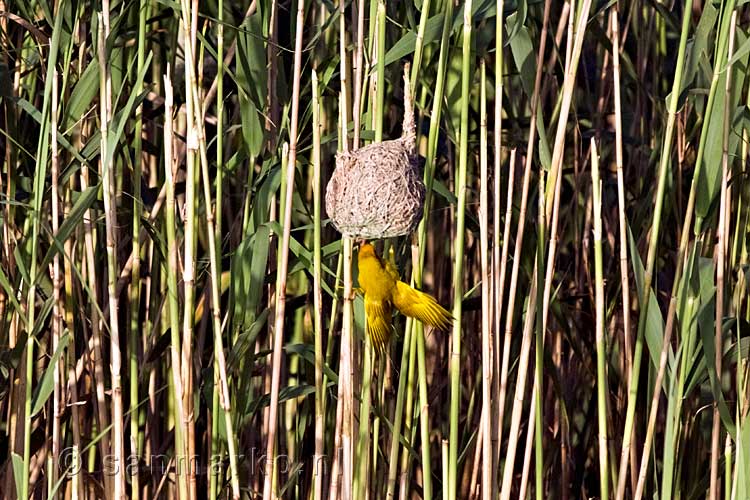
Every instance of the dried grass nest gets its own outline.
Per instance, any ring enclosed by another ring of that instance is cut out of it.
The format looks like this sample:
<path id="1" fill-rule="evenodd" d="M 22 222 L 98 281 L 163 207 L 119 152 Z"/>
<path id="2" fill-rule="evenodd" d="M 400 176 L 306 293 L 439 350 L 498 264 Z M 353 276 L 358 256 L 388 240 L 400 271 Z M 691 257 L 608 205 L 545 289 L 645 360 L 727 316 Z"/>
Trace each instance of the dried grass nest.
<path id="1" fill-rule="evenodd" d="M 409 80 L 409 64 L 405 68 L 404 83 L 405 109 L 402 135 L 399 139 L 375 143 L 354 151 L 343 151 L 336 155 L 336 167 L 327 186 L 326 197 L 326 210 L 337 230 L 346 236 L 354 238 L 377 239 L 404 235 L 413 232 L 422 217 L 425 191 L 415 145 L 415 127 Z"/>

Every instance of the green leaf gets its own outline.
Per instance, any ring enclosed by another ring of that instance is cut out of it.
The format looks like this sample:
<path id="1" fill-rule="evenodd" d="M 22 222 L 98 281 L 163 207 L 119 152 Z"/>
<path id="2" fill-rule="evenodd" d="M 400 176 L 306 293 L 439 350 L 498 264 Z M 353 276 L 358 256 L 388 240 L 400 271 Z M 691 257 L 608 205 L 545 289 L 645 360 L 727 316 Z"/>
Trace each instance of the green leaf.
<path id="1" fill-rule="evenodd" d="M 96 201 L 99 188 L 99 184 L 89 187 L 82 192 L 76 201 L 73 207 L 62 221 L 57 233 L 53 238 L 53 243 L 50 247 L 45 255 L 40 267 L 45 270 L 49 264 L 57 253 L 63 254 L 64 250 L 64 243 L 69 238 L 73 231 L 83 223 L 83 217 L 85 213 L 93 204 Z"/>
<path id="2" fill-rule="evenodd" d="M 249 351 L 254 347 L 255 341 L 262 328 L 266 325 L 270 311 L 270 308 L 265 308 L 252 324 L 249 329 L 241 332 L 234 343 L 227 359 L 227 366 L 230 371 L 238 370 L 241 360 L 247 356 Z"/>
<path id="3" fill-rule="evenodd" d="M 750 53 L 750 39 L 745 39 L 744 41 L 740 41 L 740 47 L 733 54 L 731 58 L 728 62 L 723 65 L 722 72 L 725 72 L 729 66 L 740 62 L 740 63 L 747 60 L 748 53 Z M 743 33 L 741 29 L 737 29 L 736 34 L 741 36 Z"/>
<path id="4" fill-rule="evenodd" d="M 658 302 L 652 288 L 649 294 L 649 299 L 645 330 L 644 334 L 652 364 L 657 371 L 659 366 L 664 335 L 664 321 L 659 306 Z M 636 244 L 629 226 L 628 227 L 628 234 L 629 248 L 639 300 L 642 304 L 645 292 L 644 288 L 645 272 Z M 662 386 L 663 390 L 668 393 L 668 388 L 671 383 L 671 377 L 674 364 L 674 354 L 670 345 L 669 351 L 667 368 L 665 372 L 664 380 Z"/>
<path id="5" fill-rule="evenodd" d="M 508 16 L 506 21 L 508 28 L 508 39 L 505 45 L 511 44 L 516 36 L 520 33 L 522 29 L 525 29 L 524 25 L 526 21 L 527 9 L 526 0 L 518 0 L 516 12 Z"/>
<path id="6" fill-rule="evenodd" d="M 708 127 L 703 157 L 698 172 L 698 179 L 696 195 L 696 213 L 700 219 L 706 218 L 718 194 L 721 182 L 724 117 L 727 98 L 725 90 L 727 72 L 722 72 L 719 76 L 713 107 L 710 116 L 703 126 Z M 735 65 L 732 72 L 732 89 L 728 110 L 732 113 L 730 125 L 734 126 L 739 100 L 742 94 L 739 90 L 743 85 L 748 53 L 744 53 L 741 59 Z M 728 154 L 730 158 L 736 156 L 742 131 L 731 128 L 728 147 Z M 736 32 L 738 42 L 744 43 L 746 36 L 739 28 Z"/>
<path id="7" fill-rule="evenodd" d="M 518 68 L 522 86 L 530 101 L 534 91 L 536 73 L 536 56 L 530 35 L 526 27 L 521 27 L 510 42 L 511 50 L 517 68 Z M 539 158 L 545 170 L 549 170 L 551 163 L 551 155 L 543 116 L 541 106 L 538 106 L 536 123 L 537 127 L 538 145 L 538 150 Z M 512 21 L 509 16 L 508 25 Z"/>
<path id="8" fill-rule="evenodd" d="M 16 311 L 24 326 L 26 325 L 26 313 L 18 301 L 14 288 L 11 284 L 7 276 L 4 272 L 2 266 L 0 266 L 0 285 L 4 291 L 4 295 L 8 298 Z M 2 324 L 2 319 L 0 319 L 0 324 Z"/>
<path id="9" fill-rule="evenodd" d="M 264 283 L 269 250 L 269 237 L 271 229 L 268 224 L 262 224 L 254 234 L 245 238 L 240 244 L 231 262 L 231 267 L 230 302 L 233 306 L 233 323 L 245 331 L 253 327 L 256 319 L 256 312 L 264 292 Z"/>
<path id="10" fill-rule="evenodd" d="M 149 90 L 138 93 L 135 89 L 142 89 L 145 76 L 148 71 L 150 71 L 149 64 L 152 56 L 152 52 L 148 52 L 144 66 L 138 75 L 132 91 L 124 107 L 115 117 L 112 121 L 108 130 L 107 145 L 107 155 L 103 163 L 107 168 L 111 168 L 115 151 L 133 109 L 136 104 L 142 102 L 148 94 Z"/>
<path id="11" fill-rule="evenodd" d="M 22 491 L 23 479 L 24 464 L 23 460 L 21 456 L 14 452 L 11 455 L 12 464 L 16 490 L 17 495 L 20 496 L 20 492 Z"/>
<path id="12" fill-rule="evenodd" d="M 393 63 L 414 52 L 415 50 L 417 35 L 416 30 L 410 30 L 387 51 L 385 58 L 385 66 Z M 428 19 L 425 24 L 425 29 L 423 41 L 424 46 L 440 39 L 442 33 L 442 29 L 444 14 L 440 13 Z"/>
<path id="13" fill-rule="evenodd" d="M 718 405 L 719 413 L 723 424 L 729 434 L 734 435 L 735 428 L 731 413 L 726 404 L 716 372 L 715 353 L 715 314 L 716 310 L 715 303 L 715 296 L 713 296 L 709 302 L 703 304 L 698 314 L 698 324 L 705 362 L 706 367 L 714 400 Z M 722 327 L 722 336 L 725 330 Z"/>
<path id="14" fill-rule="evenodd" d="M 262 119 L 262 115 L 260 111 L 253 102 L 240 94 L 240 112 L 242 124 L 242 133 L 245 144 L 251 156 L 257 156 L 261 153 L 264 139 L 264 133 Z"/>
<path id="15" fill-rule="evenodd" d="M 49 363 L 40 382 L 36 388 L 32 400 L 31 417 L 35 416 L 43 407 L 54 389 L 54 374 L 55 370 L 59 369 L 58 363 L 60 358 L 68 343 L 70 337 L 67 333 L 60 338 L 58 346 Z"/>
<path id="16" fill-rule="evenodd" d="M 315 358 L 314 347 L 308 344 L 298 343 L 293 344 L 287 344 L 283 349 L 289 354 L 295 354 L 301 357 L 306 361 L 314 368 L 315 364 Z M 332 383 L 337 384 L 338 382 L 338 376 L 331 368 L 328 364 L 324 363 L 323 370 L 324 373 Z"/>
<path id="17" fill-rule="evenodd" d="M 97 94 L 99 90 L 99 64 L 97 58 L 93 58 L 89 63 L 75 85 L 68 100 L 65 108 L 63 124 L 64 129 L 68 129 L 85 116 L 94 98 Z"/>
<path id="18" fill-rule="evenodd" d="M 257 13 L 246 19 L 237 35 L 236 75 L 239 94 L 243 138 L 251 156 L 257 156 L 261 153 L 264 137 L 264 119 L 261 111 L 265 105 L 265 98 L 267 91 L 266 53 L 264 44 L 261 13 Z"/>
<path id="19" fill-rule="evenodd" d="M 41 112 L 28 101 L 22 98 L 15 99 L 15 103 L 39 124 L 43 126 Z M 86 162 L 85 158 L 81 154 L 67 139 L 63 134 L 59 133 L 58 136 L 58 142 L 62 147 L 76 158 L 79 162 Z"/>
<path id="20" fill-rule="evenodd" d="M 304 397 L 315 392 L 315 385 L 310 385 L 302 384 L 300 385 L 288 386 L 283 388 L 279 391 L 278 402 L 282 403 L 289 400 Z M 259 410 L 270 405 L 270 394 L 267 393 L 250 403 L 246 416 L 246 418 L 250 418 Z"/>

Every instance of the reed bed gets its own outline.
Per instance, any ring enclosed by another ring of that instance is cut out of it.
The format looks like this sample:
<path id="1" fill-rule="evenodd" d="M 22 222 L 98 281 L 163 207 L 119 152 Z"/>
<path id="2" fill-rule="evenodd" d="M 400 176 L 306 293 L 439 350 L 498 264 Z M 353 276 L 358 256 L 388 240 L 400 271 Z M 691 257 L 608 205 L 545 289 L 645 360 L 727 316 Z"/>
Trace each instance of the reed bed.
<path id="1" fill-rule="evenodd" d="M 288 0 L 105 0 L 100 3 L 65 0 L 0 1 L 0 498 L 357 499 L 739 499 L 750 498 L 750 177 L 750 12 L 746 3 L 728 0 L 706 2 L 435 0 L 417 2 Z M 375 243 L 383 257 L 395 261 L 403 280 L 437 298 L 455 317 L 451 331 L 443 333 L 396 314 L 392 341 L 381 355 L 366 337 L 355 240 L 337 233 L 322 205 L 337 153 L 400 137 L 405 103 L 414 103 L 419 161 L 426 189 L 422 219 L 414 233 Z"/>

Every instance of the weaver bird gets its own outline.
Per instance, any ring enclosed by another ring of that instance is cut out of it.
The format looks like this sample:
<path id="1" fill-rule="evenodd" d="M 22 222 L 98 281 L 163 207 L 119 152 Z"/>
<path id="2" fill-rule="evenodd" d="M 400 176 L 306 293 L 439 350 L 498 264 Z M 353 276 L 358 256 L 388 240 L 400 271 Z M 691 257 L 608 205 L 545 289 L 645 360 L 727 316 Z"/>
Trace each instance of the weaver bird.
<path id="1" fill-rule="evenodd" d="M 417 290 L 400 280 L 399 274 L 393 263 L 382 259 L 378 256 L 372 244 L 364 242 L 359 245 L 358 257 L 359 279 L 360 288 L 364 294 L 364 301 L 366 317 L 366 330 L 377 353 L 383 353 L 389 340 L 392 330 L 392 313 L 393 307 L 404 315 L 418 320 L 439 330 L 446 331 L 451 327 L 453 318 L 432 296 Z"/>

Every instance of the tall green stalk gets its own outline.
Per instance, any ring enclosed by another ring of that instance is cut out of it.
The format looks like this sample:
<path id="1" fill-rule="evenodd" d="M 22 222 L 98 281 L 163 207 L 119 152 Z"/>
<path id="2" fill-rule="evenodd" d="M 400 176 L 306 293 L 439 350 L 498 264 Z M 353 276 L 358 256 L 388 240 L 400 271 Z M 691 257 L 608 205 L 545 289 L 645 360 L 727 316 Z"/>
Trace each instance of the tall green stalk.
<path id="1" fill-rule="evenodd" d="M 604 499 L 609 499 L 609 481 L 607 415 L 608 397 L 609 393 L 607 381 L 607 350 L 605 334 L 605 305 L 602 240 L 602 218 L 601 214 L 602 202 L 602 183 L 599 172 L 599 159 L 595 139 L 591 137 L 591 165 L 593 208 L 594 212 L 593 221 L 595 282 L 596 318 L 596 332 L 595 336 L 597 357 L 597 404 L 599 457 L 600 496 Z"/>
<path id="2" fill-rule="evenodd" d="M 493 245 L 493 283 L 494 321 L 492 334 L 493 338 L 493 391 L 495 395 L 499 395 L 500 389 L 500 342 L 502 327 L 501 315 L 502 311 L 505 266 L 501 262 L 500 188 L 502 157 L 502 131 L 503 73 L 504 64 L 503 53 L 503 22 L 496 22 L 495 59 L 495 71 L 494 128 L 493 132 L 494 144 L 494 209 L 493 220 L 494 224 Z M 491 492 L 498 491 L 497 478 L 500 446 L 495 444 L 501 434 L 502 422 L 499 417 L 500 413 L 500 406 L 505 403 L 496 397 L 492 399 L 492 411 L 491 415 L 493 451 L 492 458 L 492 480 Z M 498 19 L 503 19 L 504 0 L 497 0 L 496 9 Z M 508 241 L 503 241 L 503 254 L 507 256 Z M 509 191 L 513 181 L 509 177 L 508 181 Z"/>
<path id="3" fill-rule="evenodd" d="M 169 69 L 164 78 L 165 98 L 164 149 L 164 160 L 166 196 L 165 214 L 168 252 L 166 269 L 167 277 L 167 289 L 168 319 L 170 330 L 171 379 L 172 387 L 172 404 L 175 418 L 174 433 L 174 455 L 179 456 L 187 456 L 184 440 L 183 427 L 183 410 L 181 394 L 182 390 L 180 367 L 180 358 L 179 311 L 177 277 L 178 263 L 175 212 L 175 184 L 174 171 L 175 161 L 173 149 L 173 122 L 172 118 L 173 92 Z M 187 482 L 184 474 L 178 474 L 178 486 L 181 498 L 187 498 Z"/>
<path id="4" fill-rule="evenodd" d="M 454 259 L 453 280 L 454 292 L 452 313 L 454 318 L 451 340 L 451 350 L 449 366 L 450 382 L 449 473 L 449 500 L 456 500 L 457 494 L 459 435 L 458 428 L 459 412 L 461 400 L 460 379 L 461 331 L 463 288 L 464 253 L 465 243 L 465 214 L 466 210 L 468 157 L 469 114 L 471 73 L 471 63 L 472 1 L 468 0 L 464 5 L 461 95 L 461 122 L 459 146 L 459 162 L 455 182 L 455 192 L 458 200 L 456 210 L 456 237 L 454 245 Z"/>
<path id="5" fill-rule="evenodd" d="M 376 67 L 376 91 L 374 107 L 374 121 L 375 143 L 382 141 L 383 133 L 384 98 L 385 92 L 385 43 L 386 21 L 386 7 L 385 0 L 378 0 L 377 7 L 377 37 L 376 42 L 377 46 Z"/>
<path id="6" fill-rule="evenodd" d="M 482 452 L 482 499 L 490 500 L 493 494 L 492 485 L 492 422 L 491 385 L 492 381 L 491 328 L 490 319 L 491 315 L 489 245 L 488 149 L 487 120 L 486 69 L 485 59 L 480 59 L 480 66 L 480 177 L 480 204 L 479 208 L 480 226 L 480 245 L 482 308 L 482 324 L 481 328 L 482 338 L 482 407 L 481 430 L 483 443 Z"/>
<path id="7" fill-rule="evenodd" d="M 537 287 L 536 291 L 537 297 L 536 319 L 535 338 L 535 383 L 533 389 L 536 396 L 533 410 L 535 422 L 534 429 L 535 469 L 535 490 L 537 500 L 541 500 L 543 496 L 543 434 L 544 430 L 543 423 L 543 406 L 544 402 L 543 391 L 544 380 L 543 373 L 545 322 L 544 296 L 545 288 L 544 284 L 546 273 L 541 272 L 544 266 L 546 247 L 547 226 L 545 216 L 544 170 L 540 167 L 538 183 L 537 244 L 536 264 L 538 271 L 536 275 Z"/>
<path id="8" fill-rule="evenodd" d="M 223 81 L 224 73 L 224 0 L 218 0 L 217 51 L 217 70 L 216 117 L 217 121 L 216 144 L 216 163 L 217 167 L 216 180 L 216 200 L 217 206 L 215 216 L 216 230 L 216 237 L 214 242 L 216 255 L 221 256 L 222 244 L 222 210 L 224 163 L 224 89 Z M 220 474 L 221 450 L 219 437 L 220 383 L 218 356 L 214 356 L 213 373 L 211 444 L 209 498 L 215 500 L 218 495 L 218 486 Z M 219 258 L 217 265 L 217 270 L 221 275 L 221 259 Z"/>
<path id="9" fill-rule="evenodd" d="M 315 410 L 315 452 L 313 464 L 314 484 L 314 499 L 319 500 L 323 499 L 322 486 L 323 473 L 318 468 L 318 460 L 324 459 L 324 449 L 326 436 L 325 427 L 325 417 L 326 405 L 323 381 L 324 356 L 323 347 L 323 330 L 321 276 L 322 272 L 321 252 L 321 156 L 320 92 L 317 73 L 313 68 L 312 74 L 313 116 L 313 151 L 312 155 L 313 169 L 313 281 L 314 318 L 313 326 L 315 357 L 315 385 L 316 389 Z"/>
<path id="10" fill-rule="evenodd" d="M 685 54 L 690 22 L 692 0 L 686 0 L 683 12 L 683 19 L 674 80 L 668 108 L 668 114 L 659 164 L 658 182 L 643 285 L 643 296 L 639 302 L 641 306 L 639 317 L 637 334 L 633 357 L 633 368 L 629 382 L 628 400 L 617 484 L 616 500 L 621 500 L 624 496 L 628 464 L 638 391 L 645 330 L 649 304 L 652 291 L 651 287 L 660 232 L 661 217 L 673 139 L 678 104 L 685 68 Z"/>
<path id="11" fill-rule="evenodd" d="M 136 119 L 134 137 L 133 194 L 132 236 L 132 263 L 130 294 L 130 323 L 128 332 L 129 350 L 129 368 L 130 384 L 129 388 L 130 408 L 130 452 L 137 460 L 140 455 L 140 430 L 139 421 L 142 410 L 135 410 L 138 406 L 138 390 L 139 372 L 138 349 L 138 334 L 140 330 L 140 314 L 141 280 L 140 237 L 142 209 L 141 193 L 142 171 L 143 106 L 139 105 L 136 111 Z M 137 75 L 142 74 L 146 55 L 146 42 L 145 38 L 147 10 L 148 4 L 147 0 L 141 0 L 138 5 Z M 131 477 L 131 499 L 138 500 L 140 495 L 140 486 L 138 470 Z"/>
<path id="12" fill-rule="evenodd" d="M 121 378 L 122 356 L 118 314 L 116 285 L 119 268 L 116 254 L 118 245 L 117 236 L 116 171 L 113 153 L 116 145 L 111 139 L 109 128 L 113 112 L 111 67 L 106 55 L 107 41 L 110 35 L 109 2 L 105 0 L 102 6 L 102 11 L 99 15 L 97 54 L 99 64 L 100 158 L 100 173 L 102 181 L 105 222 L 105 235 L 107 278 L 107 294 L 109 310 L 108 322 L 110 334 L 110 376 L 112 407 L 112 448 L 109 462 L 113 465 L 113 496 L 116 500 L 124 495 L 125 482 L 124 473 L 124 420 L 122 400 L 122 383 Z"/>
<path id="13" fill-rule="evenodd" d="M 33 209 L 25 223 L 31 222 L 32 227 L 31 240 L 30 281 L 28 290 L 26 323 L 28 336 L 26 342 L 24 411 L 23 428 L 23 463 L 21 483 L 21 490 L 18 494 L 19 498 L 27 499 L 29 495 L 29 483 L 31 448 L 31 416 L 32 390 L 34 367 L 34 348 L 35 340 L 32 334 L 35 328 L 36 300 L 36 291 L 38 275 L 38 243 L 40 235 L 41 212 L 45 186 L 49 145 L 49 120 L 53 75 L 57 62 L 62 24 L 62 15 L 57 15 L 50 45 L 45 81 L 41 128 L 35 157 L 37 167 L 34 174 L 33 189 Z M 61 1 L 58 10 L 63 6 Z"/>

